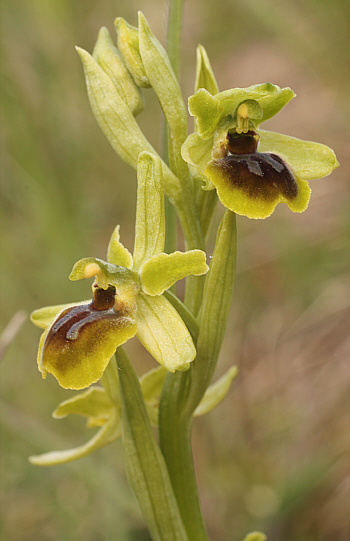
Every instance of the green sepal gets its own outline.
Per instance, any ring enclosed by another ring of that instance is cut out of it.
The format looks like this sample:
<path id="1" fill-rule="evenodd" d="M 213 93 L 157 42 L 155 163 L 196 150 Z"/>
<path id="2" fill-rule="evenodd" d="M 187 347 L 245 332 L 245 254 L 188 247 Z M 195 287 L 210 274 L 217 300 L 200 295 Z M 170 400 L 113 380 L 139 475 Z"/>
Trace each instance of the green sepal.
<path id="1" fill-rule="evenodd" d="M 220 403 L 226 395 L 230 388 L 233 379 L 237 376 L 238 372 L 238 368 L 235 366 L 229 369 L 222 377 L 213 384 L 209 386 L 204 395 L 199 405 L 194 412 L 194 416 L 196 417 L 204 415 L 208 413 L 214 409 L 216 405 Z"/>
<path id="2" fill-rule="evenodd" d="M 109 263 L 129 269 L 131 269 L 133 265 L 133 258 L 130 252 L 123 245 L 120 241 L 120 237 L 119 232 L 120 227 L 121 226 L 117 225 L 111 236 L 108 247 L 107 252 L 107 259 Z"/>
<path id="3" fill-rule="evenodd" d="M 137 171 L 138 181 L 137 202 L 135 232 L 135 240 L 133 256 L 134 260 L 134 269 L 138 269 L 146 261 L 153 256 L 163 252 L 165 240 L 165 224 L 164 205 L 163 182 L 162 168 L 161 161 L 156 155 L 144 152 L 139 157 Z"/>
<path id="4" fill-rule="evenodd" d="M 50 326 L 60 313 L 69 308 L 80 305 L 88 304 L 91 300 L 82 301 L 82 302 L 57 305 L 49 306 L 41 308 L 36 310 L 31 313 L 30 318 L 33 324 L 40 328 L 46 330 Z"/>
<path id="5" fill-rule="evenodd" d="M 196 343 L 198 336 L 199 329 L 197 320 L 193 315 L 191 311 L 182 302 L 176 295 L 171 292 L 171 290 L 166 290 L 163 294 L 165 297 L 172 305 L 176 310 L 185 324 L 188 329 L 190 333 L 194 343 Z"/>
<path id="6" fill-rule="evenodd" d="M 89 99 L 93 113 L 98 123 L 104 134 L 118 155 L 127 163 L 136 169 L 138 154 L 145 150 L 150 152 L 154 152 L 152 147 L 142 133 L 130 109 L 120 96 L 115 86 L 110 78 L 86 50 L 76 47 L 77 51 L 82 61 L 84 69 Z"/>
<path id="7" fill-rule="evenodd" d="M 88 427 L 100 426 L 106 423 L 112 413 L 114 406 L 105 390 L 101 387 L 91 387 L 86 391 L 66 400 L 59 405 L 53 413 L 53 417 L 57 419 L 63 418 L 70 414 L 80 415 L 88 418 Z"/>
<path id="8" fill-rule="evenodd" d="M 111 79 L 122 99 L 130 109 L 135 116 L 142 111 L 144 104 L 143 98 L 139 88 L 125 65 L 121 56 L 118 50 L 115 46 L 112 40 L 107 28 L 103 27 L 99 31 L 98 39 L 94 48 L 93 57 Z"/>
<path id="9" fill-rule="evenodd" d="M 209 268 L 206 262 L 206 254 L 200 250 L 190 250 L 192 251 L 182 252 L 177 251 L 168 255 L 164 253 L 154 256 L 143 264 L 140 269 L 141 285 L 143 291 L 149 295 L 155 296 L 162 294 L 165 290 L 170 288 L 173 284 L 189 275 L 199 276 L 208 272 Z"/>
<path id="10" fill-rule="evenodd" d="M 151 537 L 156 541 L 189 541 L 184 529 L 163 456 L 155 439 L 145 406 L 139 381 L 134 369 L 124 351 L 120 348 L 117 352 L 123 425 L 122 434 L 123 445 L 125 452 L 126 469 L 129 482 L 137 498 L 150 532 Z"/>
<path id="11" fill-rule="evenodd" d="M 211 137 L 219 126 L 229 129 L 234 126 L 234 115 L 239 105 L 246 100 L 257 100 L 263 111 L 262 116 L 255 119 L 251 119 L 254 123 L 255 127 L 277 114 L 295 95 L 293 91 L 289 88 L 281 88 L 270 83 L 260 84 L 245 88 L 238 88 L 227 90 L 213 96 L 204 89 L 199 89 L 194 95 L 189 98 L 189 111 L 191 115 L 196 117 L 197 121 L 198 132 L 201 137 L 206 138 Z"/>
<path id="12" fill-rule="evenodd" d="M 159 363 L 171 372 L 178 370 L 188 370 L 190 362 L 194 360 L 196 352 L 190 333 L 175 309 L 164 296 L 152 297 L 140 291 L 137 297 L 137 310 L 136 314 L 137 336 L 144 346 Z"/>
<path id="13" fill-rule="evenodd" d="M 181 140 L 181 145 L 187 135 L 187 115 L 185 105 L 183 101 L 180 88 L 169 59 L 167 53 L 152 32 L 144 15 L 139 11 L 139 30 L 140 52 L 145 70 L 152 87 L 156 93 L 165 116 L 172 133 L 172 138 Z"/>
<path id="14" fill-rule="evenodd" d="M 196 70 L 195 89 L 195 93 L 198 89 L 203 88 L 213 95 L 217 94 L 219 90 L 207 53 L 205 49 L 202 45 L 198 45 L 196 52 Z"/>
<path id="15" fill-rule="evenodd" d="M 312 180 L 321 178 L 330 174 L 333 170 L 340 165 L 336 158 L 334 151 L 324 144 L 301 140 L 293 137 L 263 130 L 259 130 L 260 139 L 258 148 L 259 152 L 265 152 L 274 153 L 282 157 L 290 166 L 294 174 L 299 178 L 305 180 Z"/>
<path id="16" fill-rule="evenodd" d="M 140 53 L 139 42 L 139 33 L 138 29 L 128 23 L 122 18 L 117 18 L 115 21 L 115 27 L 117 34 L 117 42 L 118 48 L 130 73 L 133 77 L 136 84 L 140 87 L 149 88 L 151 85 L 147 76 Z"/>
<path id="17" fill-rule="evenodd" d="M 245 537 L 243 541 L 265 541 L 267 540 L 267 536 L 264 534 L 260 532 L 252 532 Z"/>
<path id="18" fill-rule="evenodd" d="M 33 464 L 39 466 L 52 466 L 67 463 L 84 457 L 98 449 L 112 442 L 121 436 L 120 412 L 114 411 L 109 419 L 87 443 L 72 449 L 60 451 L 54 451 L 34 456 L 29 457 L 29 461 Z"/>

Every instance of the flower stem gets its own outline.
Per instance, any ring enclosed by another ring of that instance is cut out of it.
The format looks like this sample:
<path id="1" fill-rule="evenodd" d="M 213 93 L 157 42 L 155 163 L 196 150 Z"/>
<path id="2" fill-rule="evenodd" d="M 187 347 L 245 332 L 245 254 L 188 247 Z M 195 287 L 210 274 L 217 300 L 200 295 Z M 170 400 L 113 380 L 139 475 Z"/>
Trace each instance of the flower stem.
<path id="1" fill-rule="evenodd" d="M 169 5 L 167 35 L 167 50 L 169 58 L 175 74 L 178 78 L 179 72 L 179 50 L 181 34 L 182 4 L 182 0 L 170 0 Z M 166 197 L 165 202 L 166 238 L 165 241 L 165 250 L 167 253 L 171 253 L 175 251 L 177 247 L 176 224 L 176 212 L 174 207 Z M 168 131 L 166 121 L 164 117 L 163 132 L 163 154 L 164 158 L 168 163 Z"/>

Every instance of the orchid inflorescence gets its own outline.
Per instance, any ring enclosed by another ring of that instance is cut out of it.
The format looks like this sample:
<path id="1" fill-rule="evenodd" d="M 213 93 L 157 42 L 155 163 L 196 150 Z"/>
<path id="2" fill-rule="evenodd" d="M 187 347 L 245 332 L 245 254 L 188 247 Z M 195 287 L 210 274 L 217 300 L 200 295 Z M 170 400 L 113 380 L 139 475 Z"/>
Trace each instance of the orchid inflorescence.
<path id="1" fill-rule="evenodd" d="M 257 219 L 268 218 L 281 201 L 296 213 L 306 211 L 310 197 L 309 181 L 330 174 L 338 163 L 332 150 L 326 146 L 259 129 L 261 124 L 275 115 L 295 96 L 292 90 L 267 83 L 220 92 L 205 49 L 198 46 L 195 91 L 188 101 L 188 110 L 195 120 L 195 131 L 188 136 L 186 110 L 178 83 L 166 52 L 153 34 L 144 16 L 140 12 L 138 29 L 120 18 L 116 19 L 117 48 L 106 28 L 102 28 L 92 55 L 77 47 L 83 65 L 91 107 L 98 124 L 120 158 L 137 170 L 138 185 L 134 249 L 133 255 L 121 244 L 117 225 L 109 242 L 106 261 L 92 257 L 77 261 L 71 273 L 70 280 L 93 279 L 92 300 L 43 308 L 32 313 L 32 322 L 44 329 L 39 345 L 38 366 L 44 378 L 50 372 L 64 388 L 85 391 L 61 403 L 53 414 L 58 419 L 72 413 L 85 416 L 89 427 L 98 427 L 100 431 L 87 443 L 75 449 L 48 453 L 30 458 L 37 465 L 57 464 L 80 458 L 123 435 L 128 475 L 154 539 L 194 539 L 194 533 L 205 540 L 205 534 L 195 510 L 198 503 L 191 487 L 182 487 L 176 461 L 172 456 L 170 441 L 180 444 L 172 453 L 188 453 L 180 446 L 181 438 L 188 438 L 192 417 L 207 413 L 225 396 L 238 369 L 233 367 L 215 383 L 211 383 L 224 334 L 232 297 L 236 252 L 235 214 Z M 168 126 L 168 161 L 164 161 L 145 137 L 135 119 L 145 105 L 142 88 L 154 88 Z M 166 223 L 164 212 L 164 193 L 175 208 L 184 234 L 187 250 L 165 253 Z M 121 346 L 135 335 L 160 366 L 138 378 Z M 206 260 L 206 241 L 218 199 L 226 207 L 209 267 Z M 187 277 L 184 303 L 170 289 L 177 281 Z M 150 427 L 158 425 L 161 451 Z M 147 490 L 147 481 L 158 487 L 157 496 Z M 172 538 L 164 536 L 170 523 L 173 530 Z M 187 506 L 191 505 L 195 518 L 189 519 Z M 248 539 L 261 540 L 265 537 L 257 533 Z M 192 474 L 182 475 L 185 484 Z M 159 511 L 152 500 L 157 497 Z"/>

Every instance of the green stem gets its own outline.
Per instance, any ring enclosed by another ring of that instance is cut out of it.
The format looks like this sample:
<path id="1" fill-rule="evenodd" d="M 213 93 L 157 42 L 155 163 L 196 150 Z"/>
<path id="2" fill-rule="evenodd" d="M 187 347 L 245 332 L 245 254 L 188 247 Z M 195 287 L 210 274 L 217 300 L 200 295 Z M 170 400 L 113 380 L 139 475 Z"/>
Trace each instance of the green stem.
<path id="1" fill-rule="evenodd" d="M 182 3 L 182 0 L 178 0 L 174 1 L 170 1 L 169 8 L 167 34 L 167 52 L 175 74 L 178 78 L 179 72 L 179 50 L 181 35 Z M 177 246 L 176 223 L 176 212 L 174 207 L 166 197 L 165 204 L 166 236 L 165 243 L 165 249 L 166 253 L 171 253 L 175 251 Z M 166 162 L 168 160 L 168 130 L 166 121 L 164 117 L 163 132 L 163 156 Z"/>
<path id="2" fill-rule="evenodd" d="M 191 434 L 192 416 L 182 416 L 181 412 L 185 407 L 190 371 L 186 372 L 178 372 L 174 374 L 167 374 L 163 388 L 159 416 L 159 434 L 161 450 L 164 456 L 181 516 L 189 539 L 199 541 L 208 541 L 201 511 L 195 475 L 191 445 Z"/>
<path id="3" fill-rule="evenodd" d="M 216 365 L 227 323 L 232 298 L 236 261 L 236 230 L 235 215 L 229 211 L 226 211 L 217 234 L 216 244 L 209 272 L 206 277 L 202 308 L 200 314 L 198 339 L 196 340 L 197 356 L 187 372 L 179 372 L 167 375 L 161 396 L 159 412 L 159 437 L 161 449 L 166 461 L 172 484 L 184 525 L 190 539 L 205 541 L 207 538 L 201 514 L 194 472 L 190 440 L 191 427 L 193 414 L 211 381 Z M 197 331 L 190 321 L 192 327 Z"/>

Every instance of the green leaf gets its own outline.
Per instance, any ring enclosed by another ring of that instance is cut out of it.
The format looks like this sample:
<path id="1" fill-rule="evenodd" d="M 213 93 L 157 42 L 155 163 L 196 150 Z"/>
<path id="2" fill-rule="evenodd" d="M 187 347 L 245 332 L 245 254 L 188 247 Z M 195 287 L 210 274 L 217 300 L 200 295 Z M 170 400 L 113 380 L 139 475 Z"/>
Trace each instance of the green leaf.
<path id="1" fill-rule="evenodd" d="M 136 316 L 137 332 L 137 336 L 144 346 L 159 363 L 171 372 L 178 370 L 187 370 L 191 361 L 196 357 L 196 351 L 192 339 L 187 328 L 180 317 L 177 312 L 164 296 L 152 297 L 140 292 L 137 297 L 137 311 Z"/>
<path id="2" fill-rule="evenodd" d="M 101 27 L 93 53 L 93 57 L 111 79 L 117 90 L 120 96 L 135 116 L 143 110 L 144 102 L 140 90 L 134 81 L 130 73 L 124 63 L 119 52 L 115 46 L 106 27 Z"/>
<path id="3" fill-rule="evenodd" d="M 110 78 L 97 63 L 87 51 L 77 47 L 77 51 L 81 58 L 85 73 L 88 94 L 92 110 L 97 121 L 104 134 L 118 155 L 127 163 L 136 169 L 138 156 L 143 151 L 155 152 L 152 147 L 142 133 L 131 111 L 120 96 L 115 86 Z"/>
<path id="4" fill-rule="evenodd" d="M 141 283 L 143 290 L 149 295 L 155 296 L 162 294 L 165 290 L 170 288 L 173 284 L 189 275 L 199 276 L 208 272 L 209 268 L 206 262 L 206 256 L 204 252 L 200 250 L 191 250 L 193 251 L 181 252 L 177 251 L 171 254 L 162 253 L 153 257 L 144 263 L 140 269 Z"/>
<path id="5" fill-rule="evenodd" d="M 30 457 L 29 460 L 32 464 L 39 466 L 52 466 L 66 463 L 86 456 L 98 449 L 110 443 L 120 437 L 121 433 L 120 418 L 119 413 L 114 412 L 106 423 L 100 429 L 93 438 L 86 443 L 78 447 L 72 449 L 60 451 L 54 451 L 47 453 Z"/>
<path id="6" fill-rule="evenodd" d="M 163 181 L 161 162 L 159 158 L 153 154 L 145 153 L 140 153 L 137 172 L 138 176 L 137 207 L 136 211 L 135 242 L 133 255 L 134 259 L 134 269 L 138 269 L 146 261 L 153 256 L 164 251 L 165 235 L 164 199 L 162 183 Z"/>
<path id="7" fill-rule="evenodd" d="M 199 405 L 194 412 L 194 416 L 200 416 L 205 414 L 211 411 L 225 397 L 230 387 L 233 380 L 238 374 L 238 368 L 235 366 L 229 369 L 224 375 L 207 389 Z"/>
<path id="8" fill-rule="evenodd" d="M 207 54 L 205 49 L 202 45 L 198 45 L 196 52 L 196 69 L 195 92 L 200 88 L 206 89 L 210 94 L 214 95 L 218 93 L 219 89 Z"/>
<path id="9" fill-rule="evenodd" d="M 259 152 L 267 152 L 274 153 L 284 158 L 289 165 L 296 176 L 304 180 L 311 180 L 321 178 L 330 174 L 339 164 L 332 149 L 325 145 L 318 143 L 308 141 L 304 141 L 293 137 L 263 130 L 259 130 L 260 140 L 258 148 Z"/>
<path id="10" fill-rule="evenodd" d="M 129 251 L 126 249 L 120 241 L 120 237 L 119 232 L 120 227 L 118 224 L 112 234 L 111 238 L 109 242 L 107 253 L 107 258 L 109 263 L 131 269 L 133 265 L 133 258 Z"/>
<path id="11" fill-rule="evenodd" d="M 117 362 L 118 362 L 123 425 L 122 435 L 128 480 L 139 502 L 144 517 L 147 523 L 153 541 L 188 541 L 181 519 L 163 456 L 156 441 L 149 421 L 138 378 L 128 358 L 123 350 L 119 349 L 117 353 Z"/>
<path id="12" fill-rule="evenodd" d="M 267 539 L 266 535 L 260 532 L 252 532 L 245 537 L 243 541 L 266 541 Z"/>
<path id="13" fill-rule="evenodd" d="M 132 75 L 135 81 L 138 86 L 147 88 L 151 86 L 146 73 L 140 53 L 139 42 L 139 33 L 138 29 L 129 24 L 122 18 L 117 18 L 115 21 L 115 26 L 117 34 L 117 44 L 120 52 L 129 71 Z"/>
<path id="14" fill-rule="evenodd" d="M 53 417 L 58 419 L 63 418 L 70 414 L 74 414 L 89 417 L 107 420 L 110 416 L 114 407 L 105 390 L 101 387 L 91 387 L 86 391 L 75 396 L 61 403 L 56 409 L 53 414 Z"/>

